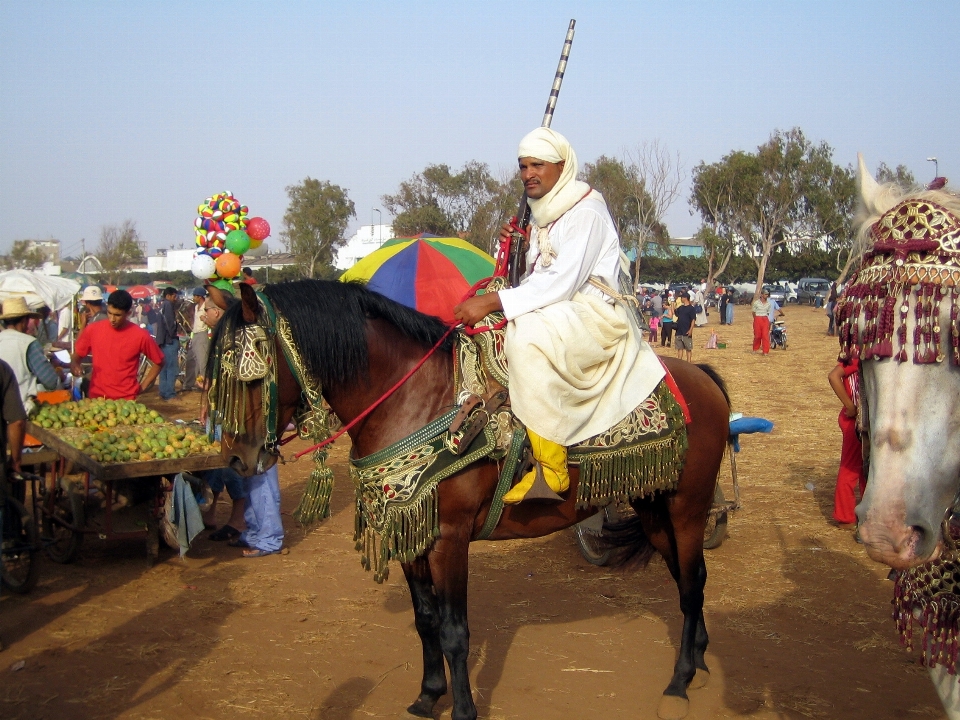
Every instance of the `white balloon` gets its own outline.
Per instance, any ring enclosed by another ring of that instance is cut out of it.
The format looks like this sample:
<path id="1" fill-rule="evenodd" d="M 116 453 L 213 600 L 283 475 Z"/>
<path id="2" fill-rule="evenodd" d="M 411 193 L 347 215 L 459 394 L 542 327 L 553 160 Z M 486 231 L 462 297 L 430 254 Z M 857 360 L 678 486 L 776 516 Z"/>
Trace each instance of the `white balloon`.
<path id="1" fill-rule="evenodd" d="M 245 256 L 250 257 L 257 257 L 265 255 L 269 253 L 268 243 L 264 241 L 256 248 L 251 247 L 245 254 Z"/>
<path id="2" fill-rule="evenodd" d="M 197 254 L 193 259 L 191 265 L 191 272 L 197 278 L 202 280 L 209 278 L 215 274 L 216 270 L 215 260 L 207 254 Z"/>

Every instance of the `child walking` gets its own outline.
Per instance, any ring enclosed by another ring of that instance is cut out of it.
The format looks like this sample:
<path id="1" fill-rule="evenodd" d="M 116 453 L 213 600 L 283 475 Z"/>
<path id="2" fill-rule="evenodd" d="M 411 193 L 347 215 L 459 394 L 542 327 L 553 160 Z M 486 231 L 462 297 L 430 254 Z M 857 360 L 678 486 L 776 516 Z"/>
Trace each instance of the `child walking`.
<path id="1" fill-rule="evenodd" d="M 649 319 L 649 335 L 648 342 L 652 343 L 656 343 L 658 338 L 658 329 L 660 325 L 660 317 L 655 315 Z"/>

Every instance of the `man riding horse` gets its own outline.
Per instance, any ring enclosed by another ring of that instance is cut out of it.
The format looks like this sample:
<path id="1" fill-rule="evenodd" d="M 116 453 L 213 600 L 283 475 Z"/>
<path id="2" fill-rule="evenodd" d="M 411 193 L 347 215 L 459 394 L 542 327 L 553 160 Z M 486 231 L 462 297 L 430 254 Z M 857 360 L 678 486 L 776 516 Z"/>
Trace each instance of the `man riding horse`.
<path id="1" fill-rule="evenodd" d="M 617 290 L 621 258 L 619 239 L 603 196 L 578 179 L 577 157 L 567 139 L 555 131 L 540 127 L 522 139 L 518 152 L 520 173 L 532 212 L 526 261 L 527 272 L 519 286 L 472 297 L 454 308 L 455 318 L 471 327 L 492 312 L 502 311 L 508 321 L 505 348 L 510 371 L 510 394 L 513 413 L 526 426 L 534 456 L 550 489 L 559 493 L 568 490 L 567 447 L 603 432 L 627 416 L 653 391 L 666 372 L 651 349 L 644 343 L 634 315 Z M 506 504 L 520 503 L 534 485 L 537 469 L 531 470 L 503 499 Z M 504 224 L 500 236 L 507 236 L 516 229 Z"/>

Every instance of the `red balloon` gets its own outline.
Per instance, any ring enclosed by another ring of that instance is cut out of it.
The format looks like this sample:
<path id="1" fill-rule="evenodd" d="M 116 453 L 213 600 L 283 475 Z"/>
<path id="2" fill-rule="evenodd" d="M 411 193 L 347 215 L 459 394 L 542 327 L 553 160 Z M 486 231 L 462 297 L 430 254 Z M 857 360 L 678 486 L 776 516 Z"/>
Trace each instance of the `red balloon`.
<path id="1" fill-rule="evenodd" d="M 246 232 L 252 240 L 261 241 L 267 238 L 270 234 L 270 225 L 266 220 L 260 217 L 254 217 L 249 220 L 246 227 Z"/>

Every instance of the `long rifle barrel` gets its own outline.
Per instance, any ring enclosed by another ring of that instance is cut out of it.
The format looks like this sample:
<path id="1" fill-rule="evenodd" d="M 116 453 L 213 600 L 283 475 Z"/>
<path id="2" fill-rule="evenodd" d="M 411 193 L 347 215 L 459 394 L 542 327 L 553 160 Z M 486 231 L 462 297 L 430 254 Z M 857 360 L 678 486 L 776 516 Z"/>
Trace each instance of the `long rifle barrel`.
<path id="1" fill-rule="evenodd" d="M 552 87 L 541 126 L 550 128 L 557 100 L 569 57 L 575 30 L 575 20 L 571 18 Z M 523 240 L 519 234 L 514 235 L 511 245 L 508 263 L 509 272 L 508 278 L 511 287 L 517 286 L 524 269 Z M 517 226 L 524 231 L 529 223 L 530 213 L 527 196 L 524 191 L 517 213 Z"/>
<path id="2" fill-rule="evenodd" d="M 546 107 L 542 123 L 542 127 L 550 128 L 556 104 L 569 56 L 575 31 L 575 19 L 571 19 L 569 25 L 555 77 L 548 101 Z"/>

